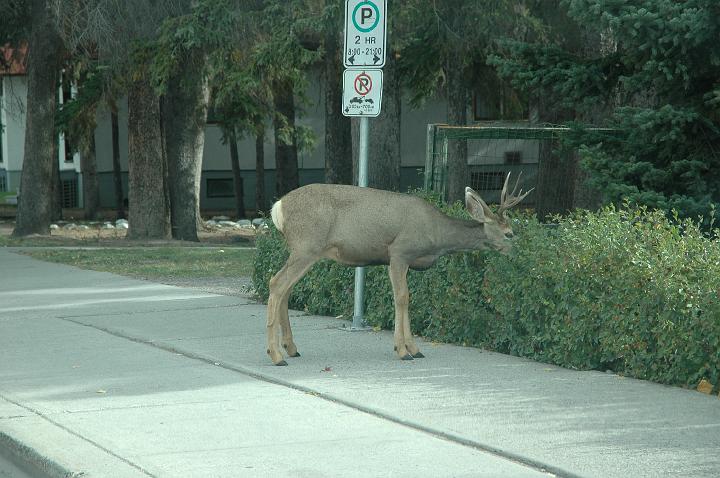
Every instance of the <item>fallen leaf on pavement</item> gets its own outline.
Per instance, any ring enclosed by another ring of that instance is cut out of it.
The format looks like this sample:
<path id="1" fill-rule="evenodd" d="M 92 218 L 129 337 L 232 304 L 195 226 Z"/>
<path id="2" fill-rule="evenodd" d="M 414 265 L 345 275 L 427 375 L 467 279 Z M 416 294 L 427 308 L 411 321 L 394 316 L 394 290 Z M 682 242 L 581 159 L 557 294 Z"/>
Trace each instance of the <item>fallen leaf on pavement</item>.
<path id="1" fill-rule="evenodd" d="M 711 394 L 713 389 L 713 385 L 708 381 L 706 379 L 702 379 L 698 385 L 697 387 L 697 391 L 707 394 Z"/>

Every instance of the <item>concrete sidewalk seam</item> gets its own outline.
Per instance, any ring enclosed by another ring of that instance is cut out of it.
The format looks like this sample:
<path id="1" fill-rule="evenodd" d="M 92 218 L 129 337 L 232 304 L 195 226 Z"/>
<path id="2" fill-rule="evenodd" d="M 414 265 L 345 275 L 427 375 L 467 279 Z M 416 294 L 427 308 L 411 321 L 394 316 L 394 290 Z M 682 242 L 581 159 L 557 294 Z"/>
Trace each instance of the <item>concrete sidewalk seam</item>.
<path id="1" fill-rule="evenodd" d="M 171 312 L 188 311 L 231 308 L 253 305 L 259 305 L 254 303 L 238 303 L 240 304 L 220 305 L 213 305 L 205 307 L 176 308 L 170 309 L 147 310 L 139 311 L 132 311 L 113 313 L 98 313 L 75 315 L 57 315 L 56 318 L 65 320 L 66 319 L 72 321 L 73 318 L 88 318 L 102 316 L 102 317 L 125 316 L 140 314 L 167 312 Z"/>
<path id="2" fill-rule="evenodd" d="M 512 462 L 561 478 L 584 478 L 584 477 L 555 466 L 495 447 L 461 437 L 457 435 L 398 418 L 381 411 L 338 397 L 267 375 L 252 369 L 226 363 L 216 358 L 188 351 L 165 343 L 131 335 L 111 328 L 98 326 L 65 318 L 62 319 L 80 326 L 87 327 L 127 340 L 140 344 L 144 344 L 171 353 L 245 375 L 252 378 L 308 394 L 333 403 L 338 404 L 387 421 L 430 435 L 430 436 L 494 455 Z"/>
<path id="3" fill-rule="evenodd" d="M 123 457 L 118 455 L 100 444 L 82 435 L 52 419 L 38 410 L 12 399 L 1 393 L 0 398 L 12 404 L 25 410 L 58 428 L 89 444 L 107 454 L 136 469 L 147 476 L 155 478 L 155 476 L 140 466 Z M 20 447 L 24 447 L 27 451 L 26 456 L 34 459 L 29 464 L 36 466 L 42 466 L 46 463 L 52 467 L 48 470 L 54 473 L 55 471 L 65 473 L 63 474 L 53 474 L 50 476 L 68 477 L 81 476 L 85 473 L 75 474 L 65 469 L 50 459 L 41 455 L 37 452 L 24 444 L 17 442 L 11 437 L 0 431 L 0 438 L 5 436 L 13 442 L 18 443 Z M 23 448 L 18 448 L 18 450 L 22 450 Z M 19 458 L 23 459 L 21 454 Z"/>

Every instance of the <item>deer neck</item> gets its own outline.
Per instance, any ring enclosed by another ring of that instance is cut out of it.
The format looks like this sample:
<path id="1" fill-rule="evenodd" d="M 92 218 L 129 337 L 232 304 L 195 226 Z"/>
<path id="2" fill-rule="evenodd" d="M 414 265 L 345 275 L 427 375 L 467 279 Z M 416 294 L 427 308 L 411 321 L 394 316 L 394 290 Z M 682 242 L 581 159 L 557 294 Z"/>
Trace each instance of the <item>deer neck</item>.
<path id="1" fill-rule="evenodd" d="M 487 237 L 485 233 L 483 224 L 472 220 L 457 219 L 448 217 L 441 233 L 441 246 L 444 253 L 483 249 L 487 247 Z"/>

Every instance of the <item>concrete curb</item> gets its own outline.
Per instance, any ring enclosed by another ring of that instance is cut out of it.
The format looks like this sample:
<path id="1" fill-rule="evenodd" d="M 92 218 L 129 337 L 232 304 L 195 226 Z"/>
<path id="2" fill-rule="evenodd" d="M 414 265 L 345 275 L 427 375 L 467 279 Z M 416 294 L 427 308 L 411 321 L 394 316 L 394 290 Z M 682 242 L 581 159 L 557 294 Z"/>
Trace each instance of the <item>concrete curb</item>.
<path id="1" fill-rule="evenodd" d="M 81 476 L 69 471 L 54 461 L 41 455 L 33 448 L 5 433 L 0 430 L 0 447 L 5 457 L 22 470 L 34 477 L 43 478 L 71 478 Z"/>

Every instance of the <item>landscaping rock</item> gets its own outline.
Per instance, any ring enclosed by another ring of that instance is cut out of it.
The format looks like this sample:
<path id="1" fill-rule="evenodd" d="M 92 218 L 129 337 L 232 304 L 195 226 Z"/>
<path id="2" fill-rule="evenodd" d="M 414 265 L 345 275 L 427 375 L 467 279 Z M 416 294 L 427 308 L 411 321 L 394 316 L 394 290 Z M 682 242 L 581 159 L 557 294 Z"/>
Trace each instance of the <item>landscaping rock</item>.
<path id="1" fill-rule="evenodd" d="M 114 227 L 113 224 L 109 222 L 105 222 L 101 227 L 101 229 L 115 229 L 115 225 Z"/>
<path id="2" fill-rule="evenodd" d="M 212 219 L 205 222 L 206 227 L 212 228 L 217 227 L 218 227 L 218 222 Z"/>
<path id="3" fill-rule="evenodd" d="M 257 218 L 252 220 L 252 225 L 258 228 L 261 227 L 266 226 L 266 222 L 264 218 Z"/>
<path id="4" fill-rule="evenodd" d="M 225 216 L 215 216 L 210 219 L 217 222 L 225 221 L 229 221 L 230 219 L 229 217 Z"/>
<path id="5" fill-rule="evenodd" d="M 252 227 L 252 223 L 250 220 L 246 219 L 242 219 L 237 222 L 237 223 L 239 227 L 245 228 Z"/>
<path id="6" fill-rule="evenodd" d="M 219 221 L 218 225 L 222 227 L 227 227 L 237 229 L 241 227 L 236 223 L 232 221 L 226 220 L 222 220 L 224 221 Z"/>
<path id="7" fill-rule="evenodd" d="M 69 230 L 73 230 L 77 229 L 78 226 L 76 224 L 72 223 L 68 223 L 63 226 L 64 229 Z"/>
<path id="8" fill-rule="evenodd" d="M 128 221 L 125 219 L 118 219 L 115 223 L 116 227 L 121 227 L 127 229 L 128 225 Z"/>
<path id="9" fill-rule="evenodd" d="M 50 227 L 51 230 L 57 230 L 61 228 L 56 224 L 51 224 Z"/>

